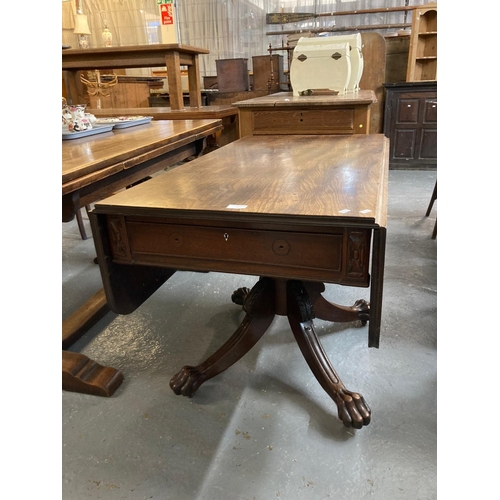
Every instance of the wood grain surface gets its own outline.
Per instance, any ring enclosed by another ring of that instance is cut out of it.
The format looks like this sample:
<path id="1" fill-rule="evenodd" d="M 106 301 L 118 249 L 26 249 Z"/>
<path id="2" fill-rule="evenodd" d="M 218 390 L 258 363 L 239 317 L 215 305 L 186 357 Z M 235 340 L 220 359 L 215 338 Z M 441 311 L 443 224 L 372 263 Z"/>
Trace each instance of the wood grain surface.
<path id="1" fill-rule="evenodd" d="M 115 108 L 87 109 L 88 112 L 93 114 L 97 117 L 130 116 L 142 115 L 143 116 L 151 116 L 156 120 L 183 119 L 219 119 L 225 117 L 232 117 L 237 116 L 239 110 L 229 105 L 222 105 L 218 106 L 211 106 L 193 107 L 187 106 L 181 110 L 173 110 L 169 107 L 154 107 L 132 108 Z"/>
<path id="2" fill-rule="evenodd" d="M 181 59 L 180 63 L 184 65 L 193 64 L 193 57 L 199 54 L 210 54 L 208 49 L 181 44 L 157 44 L 153 45 L 123 46 L 114 47 L 81 49 L 71 49 L 62 51 L 62 70 L 76 69 L 80 70 L 84 69 L 93 70 L 97 69 L 151 67 L 165 66 L 165 54 L 169 52 L 179 52 Z"/>
<path id="3" fill-rule="evenodd" d="M 131 158 L 136 162 L 142 160 L 139 155 L 148 153 L 150 157 L 161 154 L 163 148 L 168 148 L 183 139 L 192 138 L 193 134 L 200 133 L 200 138 L 204 136 L 203 132 L 211 129 L 218 124 L 221 129 L 220 121 L 211 120 L 176 120 L 174 121 L 152 121 L 151 123 L 122 129 L 114 129 L 108 132 L 78 139 L 63 141 L 62 148 L 62 172 L 63 194 L 65 193 L 65 184 L 78 178 L 104 169 L 108 167 L 120 170 L 128 168 L 133 165 L 126 163 Z"/>
<path id="4" fill-rule="evenodd" d="M 281 216 L 299 218 L 313 217 L 344 220 L 351 219 L 353 223 L 376 224 L 385 227 L 386 219 L 389 140 L 381 134 L 342 136 L 259 136 L 246 137 L 155 178 L 124 193 L 119 193 L 95 205 L 99 212 L 131 214 L 143 213 L 149 215 L 167 216 L 212 217 L 216 214 L 227 219 L 253 214 L 263 217 Z"/>
<path id="5" fill-rule="evenodd" d="M 293 92 L 281 92 L 264 96 L 233 103 L 233 105 L 239 108 L 252 107 L 295 107 L 302 104 L 307 107 L 316 106 L 324 107 L 326 105 L 370 104 L 377 101 L 375 94 L 372 90 L 361 90 L 357 92 L 350 92 L 345 94 L 329 95 L 293 96 Z"/>

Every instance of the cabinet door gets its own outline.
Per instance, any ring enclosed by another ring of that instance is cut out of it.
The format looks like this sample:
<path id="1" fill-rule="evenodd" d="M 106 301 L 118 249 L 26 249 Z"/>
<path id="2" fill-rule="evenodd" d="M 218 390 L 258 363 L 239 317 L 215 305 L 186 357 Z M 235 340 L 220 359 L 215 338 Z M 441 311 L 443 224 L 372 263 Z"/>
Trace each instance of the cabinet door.
<path id="1" fill-rule="evenodd" d="M 418 160 L 429 160 L 433 163 L 437 162 L 437 98 L 435 94 L 434 96 L 424 96 L 422 99 L 422 109 L 421 132 L 419 153 Z"/>
<path id="2" fill-rule="evenodd" d="M 437 163 L 437 92 L 406 92 L 404 93 L 395 93 L 389 96 L 388 102 L 389 110 L 388 117 L 390 122 L 390 126 L 387 134 L 391 141 L 390 156 L 390 165 L 394 167 L 435 167 Z"/>

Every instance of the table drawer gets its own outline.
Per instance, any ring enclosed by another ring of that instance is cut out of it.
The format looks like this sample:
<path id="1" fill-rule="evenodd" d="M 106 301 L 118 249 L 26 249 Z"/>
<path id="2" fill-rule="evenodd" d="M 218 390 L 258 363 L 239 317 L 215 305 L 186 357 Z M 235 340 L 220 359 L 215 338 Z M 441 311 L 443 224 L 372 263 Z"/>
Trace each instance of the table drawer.
<path id="1" fill-rule="evenodd" d="M 312 134 L 345 134 L 350 134 L 354 133 L 354 108 L 322 110 L 321 109 L 285 110 L 281 108 L 276 110 L 257 110 L 253 112 L 253 134 L 266 133 L 277 133 L 284 134 L 289 133 Z"/>
<path id="2" fill-rule="evenodd" d="M 369 258 L 370 231 L 365 229 L 340 229 L 325 233 L 242 229 L 227 227 L 197 226 L 178 224 L 127 221 L 122 217 L 109 216 L 108 221 L 113 260 L 119 263 L 148 264 L 179 269 L 204 270 L 287 278 L 306 279 L 365 286 L 369 284 L 368 268 Z"/>

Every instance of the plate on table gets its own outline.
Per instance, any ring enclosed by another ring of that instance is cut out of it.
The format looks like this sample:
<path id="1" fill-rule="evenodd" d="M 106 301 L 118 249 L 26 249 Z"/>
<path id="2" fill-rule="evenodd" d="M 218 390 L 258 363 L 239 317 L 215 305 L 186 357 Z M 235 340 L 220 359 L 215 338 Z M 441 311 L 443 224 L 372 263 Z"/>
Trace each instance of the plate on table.
<path id="1" fill-rule="evenodd" d="M 76 132 L 71 132 L 66 128 L 62 127 L 62 140 L 68 140 L 81 138 L 98 134 L 111 131 L 114 127 L 113 123 L 101 126 L 99 125 L 94 125 L 92 129 Z"/>
<path id="2" fill-rule="evenodd" d="M 109 124 L 113 124 L 116 129 L 125 128 L 137 125 L 145 124 L 151 122 L 153 116 L 121 116 L 119 117 L 109 117 L 97 118 L 96 124 L 100 125 Z"/>

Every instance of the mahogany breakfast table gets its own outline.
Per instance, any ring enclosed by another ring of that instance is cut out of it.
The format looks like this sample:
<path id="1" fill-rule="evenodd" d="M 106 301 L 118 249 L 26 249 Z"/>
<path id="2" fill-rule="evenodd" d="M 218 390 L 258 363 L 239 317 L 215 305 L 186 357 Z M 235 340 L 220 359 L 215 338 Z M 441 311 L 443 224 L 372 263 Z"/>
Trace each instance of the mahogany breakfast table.
<path id="1" fill-rule="evenodd" d="M 67 222 L 72 220 L 78 210 L 129 186 L 186 158 L 201 153 L 205 138 L 218 133 L 221 128 L 220 120 L 179 120 L 175 121 L 157 121 L 76 139 L 62 140 L 62 221 Z M 112 395 L 123 379 L 123 375 L 115 368 L 102 366 L 82 354 L 63 350 L 63 390 L 106 396 Z M 62 323 L 62 347 L 67 349 L 110 310 L 102 288 L 81 307 Z"/>
<path id="2" fill-rule="evenodd" d="M 175 110 L 182 109 L 184 105 L 181 76 L 181 66 L 187 66 L 190 106 L 195 107 L 202 107 L 201 88 L 201 80 L 198 56 L 202 54 L 209 54 L 210 50 L 177 43 L 161 44 L 99 48 L 62 50 L 62 70 L 66 71 L 66 75 L 69 94 L 69 102 L 75 104 L 85 102 L 82 90 L 82 85 L 78 79 L 78 72 L 86 70 L 119 69 L 159 67 L 166 67 L 169 81 L 169 96 L 171 108 Z"/>
<path id="3" fill-rule="evenodd" d="M 105 293 L 112 311 L 121 314 L 130 314 L 178 270 L 209 271 L 260 276 L 253 289 L 241 288 L 233 292 L 232 301 L 242 306 L 246 314 L 240 326 L 224 345 L 206 360 L 195 366 L 184 366 L 169 382 L 175 394 L 191 397 L 205 381 L 226 370 L 254 346 L 271 324 L 275 315 L 286 315 L 300 349 L 316 378 L 338 407 L 338 416 L 347 427 L 360 428 L 370 422 L 371 411 L 361 395 L 346 388 L 331 364 L 315 332 L 313 318 L 341 322 L 368 321 L 368 346 L 379 347 L 386 231 L 389 140 L 380 134 L 343 136 L 261 136 L 245 137 L 151 180 L 96 203 L 90 217 Z M 323 298 L 324 283 L 370 288 L 370 302 L 360 299 L 351 306 L 336 305 Z"/>

